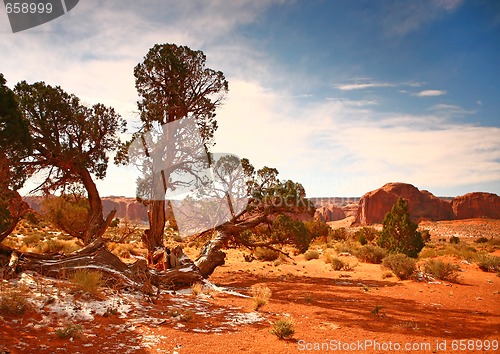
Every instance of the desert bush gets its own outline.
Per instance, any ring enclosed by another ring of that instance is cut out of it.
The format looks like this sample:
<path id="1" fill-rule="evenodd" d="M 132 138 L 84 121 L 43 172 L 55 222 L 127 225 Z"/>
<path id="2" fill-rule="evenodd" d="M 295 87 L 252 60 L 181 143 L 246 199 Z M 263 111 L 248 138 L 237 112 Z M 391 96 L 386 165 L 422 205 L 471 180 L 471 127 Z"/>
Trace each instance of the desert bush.
<path id="1" fill-rule="evenodd" d="M 304 256 L 307 261 L 315 259 L 319 259 L 320 253 L 319 255 L 319 251 L 315 250 L 309 250 L 304 253 Z"/>
<path id="2" fill-rule="evenodd" d="M 391 271 L 386 271 L 388 272 L 384 272 L 382 275 L 382 279 L 390 278 L 394 276 L 394 273 Z"/>
<path id="3" fill-rule="evenodd" d="M 419 258 L 422 259 L 435 257 L 444 254 L 443 250 L 440 251 L 434 248 L 435 247 L 426 246 L 424 247 L 419 254 Z"/>
<path id="4" fill-rule="evenodd" d="M 81 291 L 92 295 L 96 295 L 99 293 L 100 287 L 104 285 L 103 277 L 101 272 L 93 270 L 85 269 L 81 269 L 74 272 L 70 279 L 71 282 L 77 291 Z"/>
<path id="5" fill-rule="evenodd" d="M 330 242 L 331 240 L 338 241 L 346 241 L 348 238 L 348 233 L 346 229 L 342 227 L 343 228 L 335 229 L 331 229 L 329 230 L 328 239 Z"/>
<path id="6" fill-rule="evenodd" d="M 457 282 L 458 278 L 458 273 L 460 267 L 451 263 L 447 262 L 446 263 L 441 260 L 433 259 L 428 259 L 424 265 L 424 273 L 428 274 L 437 279 L 447 281 L 453 282 Z"/>
<path id="7" fill-rule="evenodd" d="M 353 255 L 355 255 L 359 246 L 357 246 L 351 242 L 347 241 L 336 245 L 335 248 L 335 250 L 339 253 L 347 253 Z"/>
<path id="8" fill-rule="evenodd" d="M 401 253 L 413 258 L 417 257 L 419 253 L 425 245 L 422 238 L 422 235 L 417 230 L 418 226 L 419 225 L 410 220 L 408 205 L 407 201 L 400 197 L 392 208 L 391 211 L 386 214 L 383 223 L 383 228 L 377 241 L 379 246 L 386 249 L 391 253 Z"/>
<path id="9" fill-rule="evenodd" d="M 339 271 L 343 269 L 345 265 L 345 263 L 340 259 L 335 257 L 331 259 L 332 268 L 336 271 Z"/>
<path id="10" fill-rule="evenodd" d="M 270 289 L 264 285 L 256 284 L 251 287 L 250 291 L 254 305 L 254 310 L 258 310 L 269 302 L 269 300 L 271 297 L 272 293 Z"/>
<path id="11" fill-rule="evenodd" d="M 366 244 L 369 242 L 371 242 L 379 236 L 379 232 L 375 229 L 371 227 L 363 227 L 355 232 L 354 236 L 362 245 Z"/>
<path id="12" fill-rule="evenodd" d="M 82 328 L 80 325 L 68 324 L 66 327 L 62 328 L 58 328 L 55 333 L 59 338 L 63 338 L 67 339 L 72 338 L 78 338 L 80 337 L 82 332 Z"/>
<path id="13" fill-rule="evenodd" d="M 453 256 L 462 259 L 471 261 L 472 260 L 477 256 L 477 250 L 473 247 L 470 246 L 465 243 L 461 243 L 457 244 L 452 244 L 447 246 L 444 250 L 443 254 Z"/>
<path id="14" fill-rule="evenodd" d="M 274 261 L 279 258 L 280 254 L 280 253 L 274 250 L 268 248 L 262 247 L 257 247 L 254 251 L 253 253 L 255 258 L 262 261 Z"/>
<path id="15" fill-rule="evenodd" d="M 293 320 L 289 318 L 282 318 L 273 323 L 273 329 L 271 330 L 271 334 L 275 334 L 278 338 L 283 339 L 292 337 L 294 333 L 295 333 Z"/>
<path id="16" fill-rule="evenodd" d="M 3 289 L 0 293 L 0 314 L 7 315 L 23 315 L 30 307 L 29 303 L 26 296 L 28 290 L 23 286 L 17 286 L 13 287 L 7 287 Z"/>
<path id="17" fill-rule="evenodd" d="M 63 194 L 62 196 L 56 197 L 51 196 L 44 199 L 42 203 L 42 209 L 45 217 L 52 223 L 60 229 L 75 237 L 82 238 L 88 226 L 87 222 L 90 210 L 90 205 L 88 200 L 82 191 L 77 191 L 70 194 Z"/>
<path id="18" fill-rule="evenodd" d="M 30 234 L 23 238 L 22 241 L 26 246 L 31 247 L 35 246 L 36 245 L 41 242 L 41 238 L 40 235 L 36 234 Z"/>
<path id="19" fill-rule="evenodd" d="M 378 264 L 382 263 L 382 260 L 386 257 L 387 253 L 385 250 L 377 246 L 368 244 L 370 245 L 365 245 L 358 250 L 356 254 L 356 256 L 360 261 L 368 263 Z"/>
<path id="20" fill-rule="evenodd" d="M 308 248 L 312 240 L 312 235 L 302 221 L 296 221 L 284 214 L 281 214 L 276 217 L 272 224 L 271 231 L 271 239 L 278 241 L 281 244 L 293 244 L 300 253 L 304 253 Z"/>
<path id="21" fill-rule="evenodd" d="M 306 227 L 310 234 L 312 239 L 315 239 L 321 237 L 327 237 L 331 228 L 324 222 L 317 220 L 313 221 L 308 221 L 304 222 L 305 227 Z"/>
<path id="22" fill-rule="evenodd" d="M 479 243 L 477 244 L 483 243 L 487 243 L 489 241 L 488 238 L 484 237 L 480 237 L 474 241 L 476 242 L 474 243 Z"/>
<path id="23" fill-rule="evenodd" d="M 459 244 L 460 242 L 460 238 L 456 236 L 452 236 L 449 240 L 449 243 L 452 244 Z"/>
<path id="24" fill-rule="evenodd" d="M 431 238 L 430 231 L 426 229 L 424 229 L 420 231 L 422 237 L 422 241 L 423 239 L 424 243 L 426 243 L 431 241 Z"/>
<path id="25" fill-rule="evenodd" d="M 416 261 L 404 254 L 392 254 L 383 259 L 382 265 L 391 270 L 399 279 L 403 280 L 410 279 L 413 275 L 416 269 Z"/>
<path id="26" fill-rule="evenodd" d="M 500 257 L 487 254 L 479 254 L 476 258 L 476 262 L 480 269 L 487 272 L 500 272 Z"/>
<path id="27" fill-rule="evenodd" d="M 36 244 L 34 251 L 38 253 L 70 253 L 80 249 L 83 245 L 74 241 L 70 241 L 56 240 L 50 239 L 46 241 L 41 243 Z"/>

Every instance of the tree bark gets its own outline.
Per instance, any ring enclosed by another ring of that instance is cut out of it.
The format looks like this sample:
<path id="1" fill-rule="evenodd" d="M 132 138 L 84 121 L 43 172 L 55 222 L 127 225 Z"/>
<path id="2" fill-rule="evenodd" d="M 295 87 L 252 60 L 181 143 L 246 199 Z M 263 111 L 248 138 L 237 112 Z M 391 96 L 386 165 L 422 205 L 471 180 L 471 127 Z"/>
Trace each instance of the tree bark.
<path id="1" fill-rule="evenodd" d="M 212 240 L 208 241 L 204 246 L 198 258 L 196 259 L 195 264 L 199 269 L 201 274 L 204 278 L 208 278 L 214 271 L 217 267 L 225 264 L 225 260 L 226 254 L 221 250 L 226 247 L 228 239 L 227 235 L 221 232 L 218 232 L 216 237 Z"/>
<path id="2" fill-rule="evenodd" d="M 153 265 L 153 253 L 159 249 L 163 249 L 164 245 L 163 242 L 164 230 L 166 221 L 165 214 L 165 199 L 161 200 L 156 200 L 150 201 L 148 213 L 149 225 L 150 228 L 145 231 L 142 239 L 148 251 L 148 262 Z"/>
<path id="3" fill-rule="evenodd" d="M 87 192 L 90 208 L 86 229 L 83 236 L 83 240 L 84 244 L 88 244 L 99 238 L 103 235 L 116 214 L 116 210 L 112 210 L 104 220 L 103 214 L 103 208 L 101 199 L 97 188 L 88 170 L 83 168 L 80 172 L 82 182 Z"/>

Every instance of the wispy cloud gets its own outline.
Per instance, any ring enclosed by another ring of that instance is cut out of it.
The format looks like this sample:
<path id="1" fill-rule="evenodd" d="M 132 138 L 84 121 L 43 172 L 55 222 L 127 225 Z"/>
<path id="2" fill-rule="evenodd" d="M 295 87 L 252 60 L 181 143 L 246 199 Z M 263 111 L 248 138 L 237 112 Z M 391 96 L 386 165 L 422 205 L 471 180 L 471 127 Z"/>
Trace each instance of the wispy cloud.
<path id="1" fill-rule="evenodd" d="M 428 89 L 430 90 L 424 90 L 413 94 L 414 96 L 423 97 L 432 97 L 445 95 L 448 92 L 444 90 Z"/>
<path id="2" fill-rule="evenodd" d="M 477 112 L 473 110 L 468 110 L 456 105 L 444 104 L 437 104 L 430 107 L 429 110 L 436 112 L 438 114 L 450 116 L 459 116 L 475 114 Z"/>
<path id="3" fill-rule="evenodd" d="M 372 88 L 376 88 L 391 87 L 395 86 L 394 84 L 385 82 L 374 82 L 372 83 L 362 83 L 338 84 L 334 86 L 338 89 L 345 91 L 360 90 Z"/>
<path id="4" fill-rule="evenodd" d="M 421 1 L 409 1 L 395 2 L 391 1 L 387 3 L 384 14 L 381 18 L 381 25 L 386 35 L 393 37 L 401 37 L 407 34 L 418 30 L 423 26 L 438 19 L 443 16 L 456 10 L 463 2 L 462 0 L 423 0 Z"/>

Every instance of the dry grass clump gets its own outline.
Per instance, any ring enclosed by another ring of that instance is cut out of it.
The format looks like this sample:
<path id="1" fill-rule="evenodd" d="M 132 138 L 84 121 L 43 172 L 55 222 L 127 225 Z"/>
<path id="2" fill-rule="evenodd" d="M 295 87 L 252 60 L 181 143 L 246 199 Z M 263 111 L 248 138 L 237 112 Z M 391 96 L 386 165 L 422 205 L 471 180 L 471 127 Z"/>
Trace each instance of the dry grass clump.
<path id="1" fill-rule="evenodd" d="M 382 260 L 386 257 L 387 253 L 385 250 L 375 245 L 368 244 L 361 247 L 356 254 L 356 257 L 361 261 L 367 263 L 378 264 L 382 263 Z"/>
<path id="2" fill-rule="evenodd" d="M 99 271 L 92 270 L 86 269 L 81 269 L 74 272 L 70 279 L 70 280 L 75 289 L 91 295 L 99 295 L 100 287 L 104 285 L 103 274 Z"/>
<path id="3" fill-rule="evenodd" d="M 78 338 L 81 336 L 83 328 L 79 325 L 69 324 L 66 327 L 62 328 L 58 328 L 55 333 L 60 338 L 68 339 L 71 338 Z"/>
<path id="4" fill-rule="evenodd" d="M 67 240 L 49 239 L 49 240 L 37 244 L 34 249 L 35 252 L 43 254 L 50 253 L 71 253 L 78 250 L 82 248 L 83 244 L 78 240 L 73 239 L 71 240 Z"/>
<path id="5" fill-rule="evenodd" d="M 192 294 L 196 296 L 203 293 L 203 284 L 201 283 L 196 283 L 191 286 L 191 288 Z"/>
<path id="6" fill-rule="evenodd" d="M 30 307 L 29 303 L 27 300 L 27 288 L 24 286 L 10 286 L 1 289 L 0 294 L 0 314 L 7 315 L 23 315 Z"/>
<path id="7" fill-rule="evenodd" d="M 317 250 L 309 250 L 304 253 L 304 256 L 307 261 L 315 259 L 319 259 L 320 255 L 319 251 Z"/>
<path id="8" fill-rule="evenodd" d="M 384 259 L 382 263 L 384 267 L 389 268 L 399 279 L 403 280 L 410 279 L 416 271 L 416 261 L 413 259 L 403 254 L 393 254 L 388 256 Z"/>
<path id="9" fill-rule="evenodd" d="M 253 305 L 254 310 L 258 310 L 269 302 L 270 297 L 271 299 L 272 292 L 269 288 L 263 285 L 258 284 L 251 286 L 250 293 L 252 294 L 252 298 L 254 306 Z"/>
<path id="10" fill-rule="evenodd" d="M 447 262 L 446 263 L 441 260 L 433 259 L 429 259 L 424 265 L 424 272 L 428 274 L 437 279 L 447 281 L 454 282 L 458 282 L 458 272 L 460 268 L 459 266 L 451 263 Z"/>
<path id="11" fill-rule="evenodd" d="M 254 251 L 253 253 L 255 258 L 262 261 L 274 261 L 279 258 L 280 254 L 280 253 L 274 250 L 268 248 L 262 247 L 257 247 Z"/>
<path id="12" fill-rule="evenodd" d="M 273 328 L 270 333 L 275 335 L 280 339 L 284 339 L 292 337 L 295 332 L 293 319 L 288 318 L 282 318 L 273 323 Z"/>
<path id="13" fill-rule="evenodd" d="M 500 257 L 487 254 L 479 254 L 476 258 L 476 262 L 481 270 L 485 271 L 486 272 L 500 272 Z"/>

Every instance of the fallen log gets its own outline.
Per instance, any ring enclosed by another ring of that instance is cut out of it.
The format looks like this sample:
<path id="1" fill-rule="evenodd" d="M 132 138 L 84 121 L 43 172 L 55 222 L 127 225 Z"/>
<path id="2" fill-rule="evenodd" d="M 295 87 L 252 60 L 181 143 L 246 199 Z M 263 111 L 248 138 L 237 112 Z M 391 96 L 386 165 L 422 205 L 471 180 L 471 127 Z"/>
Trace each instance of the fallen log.
<path id="1" fill-rule="evenodd" d="M 15 272 L 20 272 L 30 270 L 46 276 L 57 278 L 67 278 L 75 271 L 79 269 L 86 269 L 97 270 L 103 273 L 105 279 L 112 283 L 114 287 L 128 287 L 141 290 L 147 293 L 152 292 L 151 284 L 162 289 L 174 289 L 189 286 L 204 279 L 196 266 L 182 251 L 176 250 L 177 260 L 177 267 L 160 271 L 154 270 L 149 268 L 145 259 L 140 259 L 132 264 L 126 264 L 107 249 L 103 240 L 99 238 L 83 248 L 70 254 L 48 254 L 20 253 L 11 249 L 11 254 L 17 253 L 17 259 L 13 267 Z M 10 252 L 4 247 L 2 251 L 5 255 Z"/>

